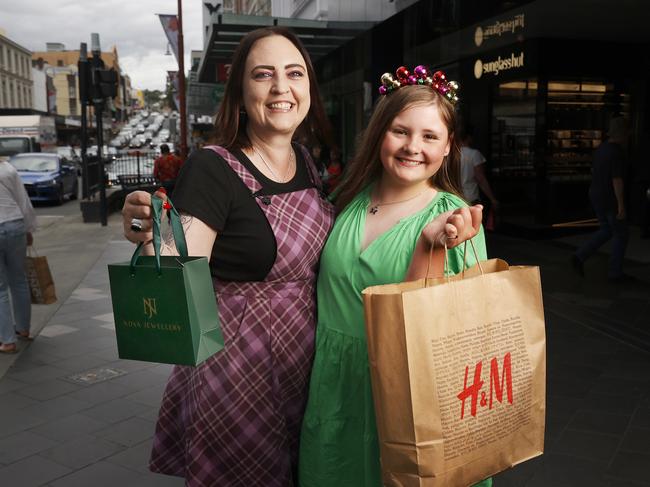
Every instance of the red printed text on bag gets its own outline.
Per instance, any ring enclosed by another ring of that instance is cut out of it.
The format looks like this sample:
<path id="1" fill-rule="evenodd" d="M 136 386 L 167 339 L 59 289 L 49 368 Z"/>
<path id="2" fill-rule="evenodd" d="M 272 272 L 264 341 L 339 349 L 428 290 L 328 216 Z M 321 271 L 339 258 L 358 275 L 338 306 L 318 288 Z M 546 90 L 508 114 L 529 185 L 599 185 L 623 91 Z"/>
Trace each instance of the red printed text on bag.
<path id="1" fill-rule="evenodd" d="M 489 398 L 484 389 L 484 382 L 482 378 L 482 373 L 483 361 L 479 361 L 475 366 L 474 371 L 474 379 L 472 384 L 468 385 L 469 366 L 465 367 L 464 383 L 463 390 L 456 396 L 461 402 L 461 410 L 460 417 L 462 420 L 465 416 L 465 408 L 467 399 L 471 399 L 470 408 L 470 412 L 471 416 L 476 417 L 478 406 L 483 408 L 487 406 L 490 411 L 493 407 L 493 401 L 494 397 L 501 403 L 503 403 L 504 384 L 508 403 L 513 405 L 512 372 L 512 366 L 511 353 L 509 352 L 504 355 L 501 373 L 499 371 L 498 361 L 496 357 L 492 358 L 490 362 L 489 394 Z"/>

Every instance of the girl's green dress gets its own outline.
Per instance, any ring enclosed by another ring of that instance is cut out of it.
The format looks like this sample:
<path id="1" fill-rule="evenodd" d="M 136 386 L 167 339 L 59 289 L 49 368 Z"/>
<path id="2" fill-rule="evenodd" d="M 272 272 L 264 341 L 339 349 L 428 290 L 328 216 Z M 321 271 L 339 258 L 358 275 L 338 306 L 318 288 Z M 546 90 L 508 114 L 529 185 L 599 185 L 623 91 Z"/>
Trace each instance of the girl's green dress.
<path id="1" fill-rule="evenodd" d="M 439 191 L 427 207 L 415 214 L 402 220 L 392 228 L 378 237 L 361 253 L 360 247 L 369 206 L 371 185 L 352 201 L 338 217 L 322 253 L 317 288 L 318 317 L 315 358 L 311 378 L 307 407 L 302 426 L 299 461 L 299 483 L 301 487 L 381 487 L 380 458 L 370 381 L 361 291 L 369 286 L 402 282 L 408 269 L 416 243 L 422 230 L 430 221 L 441 213 L 468 205 L 457 196 Z M 462 245 L 449 251 L 449 267 L 452 274 L 462 270 Z M 473 240 L 480 259 L 487 258 L 483 230 Z M 474 255 L 468 252 L 468 266 L 475 265 Z M 491 478 L 478 485 L 491 486 Z"/>

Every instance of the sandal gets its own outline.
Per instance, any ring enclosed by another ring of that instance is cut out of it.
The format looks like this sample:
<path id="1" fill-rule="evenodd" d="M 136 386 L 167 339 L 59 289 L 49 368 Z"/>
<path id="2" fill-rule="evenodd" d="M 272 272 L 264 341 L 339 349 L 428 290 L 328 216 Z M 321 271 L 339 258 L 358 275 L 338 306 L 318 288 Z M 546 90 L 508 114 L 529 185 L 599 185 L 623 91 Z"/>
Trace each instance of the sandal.
<path id="1" fill-rule="evenodd" d="M 15 354 L 19 351 L 14 343 L 12 348 L 10 344 L 7 349 L 2 347 L 4 346 L 0 345 L 0 353 L 7 354 Z"/>
<path id="2" fill-rule="evenodd" d="M 34 339 L 33 337 L 29 335 L 29 332 L 26 333 L 28 334 L 23 334 L 19 332 L 16 332 L 16 337 L 21 340 L 26 341 L 33 341 Z"/>

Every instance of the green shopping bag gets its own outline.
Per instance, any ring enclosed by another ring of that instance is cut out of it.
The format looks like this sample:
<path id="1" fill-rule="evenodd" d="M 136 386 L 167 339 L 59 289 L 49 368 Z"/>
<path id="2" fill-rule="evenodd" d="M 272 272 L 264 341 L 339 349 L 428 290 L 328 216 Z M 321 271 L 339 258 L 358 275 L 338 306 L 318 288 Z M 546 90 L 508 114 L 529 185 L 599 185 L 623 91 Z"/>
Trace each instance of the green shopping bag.
<path id="1" fill-rule="evenodd" d="M 161 220 L 163 201 L 152 195 L 153 219 L 153 244 L 156 256 L 140 256 L 142 244 L 137 247 L 130 262 L 109 264 L 108 268 L 119 358 L 183 365 L 197 365 L 222 349 L 224 345 L 207 257 L 188 257 L 187 247 L 179 215 L 169 200 L 171 207 L 169 211 L 174 239 L 180 256 L 161 256 Z"/>

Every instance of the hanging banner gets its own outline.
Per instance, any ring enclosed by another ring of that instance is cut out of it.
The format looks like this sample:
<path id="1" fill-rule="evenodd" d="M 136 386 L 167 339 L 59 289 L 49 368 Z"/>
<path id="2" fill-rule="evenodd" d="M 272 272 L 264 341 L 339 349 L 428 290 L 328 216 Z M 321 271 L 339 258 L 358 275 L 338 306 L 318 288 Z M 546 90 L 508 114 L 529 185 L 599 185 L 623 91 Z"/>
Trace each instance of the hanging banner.
<path id="1" fill-rule="evenodd" d="M 179 58 L 178 47 L 178 40 L 179 28 L 178 17 L 175 15 L 161 14 L 157 14 L 159 17 L 164 31 L 171 46 L 178 63 Z"/>
<path id="2" fill-rule="evenodd" d="M 54 114 L 58 114 L 57 103 L 57 92 L 56 87 L 52 76 L 46 75 L 46 87 L 47 105 L 47 109 L 48 113 Z"/>

